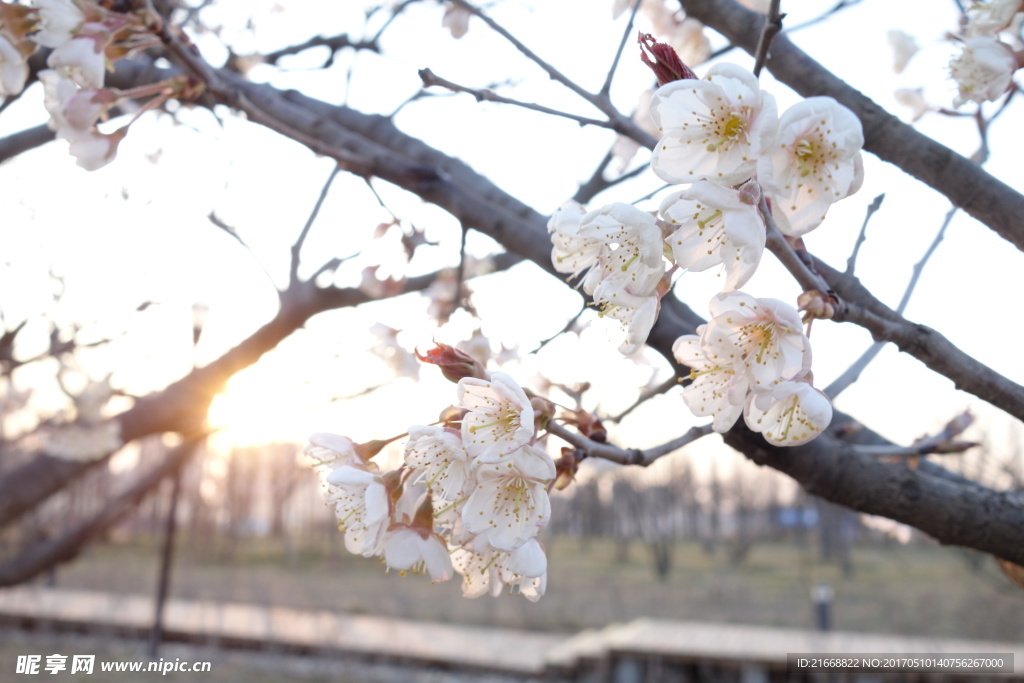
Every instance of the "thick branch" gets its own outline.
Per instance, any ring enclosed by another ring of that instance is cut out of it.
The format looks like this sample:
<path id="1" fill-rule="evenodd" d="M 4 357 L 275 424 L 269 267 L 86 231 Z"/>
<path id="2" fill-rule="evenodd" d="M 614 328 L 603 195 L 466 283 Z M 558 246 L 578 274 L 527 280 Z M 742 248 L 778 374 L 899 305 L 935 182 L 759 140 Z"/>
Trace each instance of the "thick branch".
<path id="1" fill-rule="evenodd" d="M 181 468 L 194 451 L 197 444 L 203 437 L 197 437 L 186 442 L 169 453 L 162 462 L 154 467 L 124 492 L 106 503 L 103 508 L 92 517 L 72 528 L 56 539 L 39 541 L 10 560 L 0 564 L 0 586 L 9 586 L 27 581 L 56 565 L 74 559 L 88 543 L 110 528 L 119 520 L 143 501 L 159 484 L 164 478 Z"/>

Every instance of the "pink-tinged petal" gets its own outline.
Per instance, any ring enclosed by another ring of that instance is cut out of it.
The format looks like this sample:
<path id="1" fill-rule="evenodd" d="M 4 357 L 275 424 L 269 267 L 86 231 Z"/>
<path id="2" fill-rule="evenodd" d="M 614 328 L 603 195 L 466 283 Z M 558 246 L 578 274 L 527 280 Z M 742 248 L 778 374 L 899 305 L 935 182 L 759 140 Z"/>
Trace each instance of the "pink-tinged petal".
<path id="1" fill-rule="evenodd" d="M 326 478 L 329 484 L 340 486 L 366 486 L 373 483 L 376 479 L 376 475 L 366 470 L 348 465 L 333 468 Z"/>
<path id="2" fill-rule="evenodd" d="M 390 568 L 402 571 L 410 569 L 421 559 L 420 544 L 422 540 L 417 532 L 405 526 L 388 532 L 384 542 L 384 560 Z"/>
<path id="3" fill-rule="evenodd" d="M 366 509 L 364 523 L 368 525 L 376 524 L 388 518 L 389 514 L 389 508 L 387 491 L 383 485 L 375 483 L 367 486 L 365 494 L 365 503 Z"/>

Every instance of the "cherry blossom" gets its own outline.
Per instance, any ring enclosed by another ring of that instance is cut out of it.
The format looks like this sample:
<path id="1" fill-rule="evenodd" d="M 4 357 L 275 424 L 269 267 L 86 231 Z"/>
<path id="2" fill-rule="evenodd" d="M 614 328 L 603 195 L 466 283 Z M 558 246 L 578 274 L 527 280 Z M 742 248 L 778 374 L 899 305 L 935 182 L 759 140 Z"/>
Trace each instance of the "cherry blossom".
<path id="1" fill-rule="evenodd" d="M 465 450 L 480 462 L 493 463 L 500 461 L 530 441 L 534 433 L 534 411 L 526 394 L 512 378 L 505 374 L 495 372 L 489 381 L 470 377 L 461 378 L 458 385 L 459 404 L 470 411 L 463 417 L 461 427 Z"/>
<path id="2" fill-rule="evenodd" d="M 699 273 L 721 264 L 726 274 L 723 291 L 730 292 L 745 284 L 756 270 L 764 251 L 766 235 L 764 225 L 755 206 L 744 202 L 739 191 L 716 185 L 708 181 L 699 181 L 688 189 L 668 196 L 662 203 L 660 213 L 663 218 L 678 227 L 666 241 L 671 248 L 677 265 Z"/>
<path id="3" fill-rule="evenodd" d="M 316 461 L 318 465 L 329 465 L 333 467 L 348 466 L 365 467 L 355 448 L 355 444 L 348 437 L 330 433 L 314 433 L 309 438 L 310 443 L 304 448 L 304 454 Z"/>
<path id="4" fill-rule="evenodd" d="M 685 335 L 678 338 L 673 345 L 673 354 L 678 362 L 692 368 L 690 375 L 691 382 L 683 389 L 683 400 L 692 413 L 699 417 L 713 416 L 712 428 L 719 433 L 727 432 L 742 414 L 744 402 L 748 394 L 749 382 L 745 373 L 733 364 L 713 362 L 705 356 L 700 343 L 701 335 L 707 326 L 699 326 L 697 335 Z"/>
<path id="5" fill-rule="evenodd" d="M 960 90 L 954 101 L 954 106 L 958 107 L 969 101 L 980 103 L 998 99 L 1006 92 L 1019 65 L 1013 50 L 1007 45 L 991 37 L 979 36 L 965 41 L 961 54 L 950 62 L 950 71 Z"/>
<path id="6" fill-rule="evenodd" d="M 766 440 L 778 446 L 796 446 L 809 442 L 821 433 L 831 422 L 833 407 L 825 395 L 805 381 L 787 381 L 774 386 L 768 393 L 752 394 L 748 397 L 744 412 L 745 422 L 751 430 L 762 433 Z"/>
<path id="7" fill-rule="evenodd" d="M 27 59 L 6 36 L 0 34 L 0 96 L 6 97 L 18 95 L 24 88 L 29 72 Z"/>
<path id="8" fill-rule="evenodd" d="M 328 501 L 334 505 L 340 528 L 344 529 L 346 549 L 350 552 L 368 557 L 379 555 L 382 550 L 382 541 L 389 524 L 389 497 L 382 478 L 373 472 L 344 464 L 330 471 L 326 478 L 328 489 L 326 493 Z"/>
<path id="9" fill-rule="evenodd" d="M 456 549 L 452 554 L 452 560 L 455 570 L 463 576 L 462 591 L 465 598 L 477 598 L 487 594 L 498 596 L 506 586 L 516 591 L 534 603 L 543 595 L 546 588 L 547 561 L 542 547 L 536 539 L 531 539 L 512 552 L 498 550 L 489 546 L 477 551 L 472 545 Z"/>
<path id="10" fill-rule="evenodd" d="M 510 551 L 515 550 L 539 533 L 548 521 L 551 509 L 546 487 L 555 476 L 555 468 L 551 459 L 543 449 L 533 446 L 524 446 L 507 456 L 507 460 L 500 463 L 480 463 L 476 470 L 477 486 L 463 507 L 462 516 L 466 529 L 473 534 L 488 532 L 488 542 L 496 549 Z"/>
<path id="11" fill-rule="evenodd" d="M 116 156 L 118 145 L 127 133 L 127 126 L 107 135 L 94 130 L 78 133 L 66 138 L 69 142 L 69 151 L 76 159 L 76 163 L 85 170 L 94 171 L 110 163 Z"/>
<path id="12" fill-rule="evenodd" d="M 34 41 L 45 47 L 56 48 L 70 41 L 73 35 L 85 23 L 85 16 L 79 4 L 73 0 L 36 0 L 35 5 L 39 11 L 39 21 L 40 31 L 33 36 Z"/>
<path id="13" fill-rule="evenodd" d="M 772 213 L 784 234 L 794 236 L 803 235 L 818 226 L 833 203 L 856 192 L 863 182 L 863 165 L 860 151 L 864 141 L 860 120 L 848 109 L 829 97 L 811 97 L 791 107 L 780 118 L 777 138 L 767 154 L 761 157 L 757 164 L 758 178 L 767 193 L 773 196 Z"/>
<path id="14" fill-rule="evenodd" d="M 52 51 L 47 61 L 49 67 L 56 70 L 63 76 L 71 80 L 84 89 L 99 89 L 103 87 L 105 71 L 105 57 L 100 42 L 92 36 L 84 36 L 75 38 L 62 44 Z"/>
<path id="15" fill-rule="evenodd" d="M 580 223 L 586 212 L 585 208 L 571 199 L 558 208 L 548 221 L 548 228 L 552 243 L 552 263 L 556 271 L 569 274 L 574 278 L 586 271 L 593 269 L 610 248 L 606 240 L 600 235 L 580 235 Z M 595 271 L 595 282 L 591 285 L 584 283 L 584 291 L 592 292 L 601 271 Z"/>
<path id="16" fill-rule="evenodd" d="M 453 501 L 467 494 L 475 481 L 471 472 L 472 462 L 463 447 L 460 434 L 453 430 L 438 426 L 430 427 L 416 426 L 409 429 L 409 438 L 405 450 L 405 463 L 414 470 L 413 481 L 424 481 L 435 497 L 444 501 Z"/>
<path id="17" fill-rule="evenodd" d="M 627 283 L 614 279 L 603 280 L 594 293 L 594 299 L 599 311 L 599 316 L 612 318 L 621 322 L 626 331 L 626 338 L 618 348 L 623 355 L 630 355 L 638 351 L 646 341 L 657 318 L 660 308 L 660 298 L 657 294 L 639 295 L 632 294 Z"/>
<path id="18" fill-rule="evenodd" d="M 462 37 L 467 33 L 469 20 L 473 14 L 465 7 L 456 3 L 450 3 L 446 9 L 442 21 L 442 26 L 448 29 L 454 39 L 458 39 Z"/>
<path id="19" fill-rule="evenodd" d="M 778 300 L 767 298 L 756 298 L 738 291 L 716 296 L 711 300 L 710 311 L 713 317 L 707 324 L 701 338 L 701 349 L 709 360 L 716 363 L 733 365 L 746 374 L 752 387 L 759 389 L 767 388 L 779 382 L 806 374 L 811 364 L 810 344 L 803 332 L 801 316 L 794 308 Z"/>
<path id="20" fill-rule="evenodd" d="M 902 73 L 911 59 L 917 52 L 919 48 L 914 37 L 903 31 L 894 29 L 887 32 L 887 40 L 893 52 L 893 69 L 895 73 Z"/>
<path id="21" fill-rule="evenodd" d="M 446 543 L 438 534 L 424 531 L 410 525 L 398 524 L 392 526 L 383 540 L 384 559 L 389 568 L 406 571 L 422 565 L 431 578 L 432 584 L 449 580 L 453 575 L 452 561 L 449 555 Z"/>
<path id="22" fill-rule="evenodd" d="M 582 238 L 607 244 L 609 249 L 602 251 L 596 267 L 597 277 L 584 284 L 584 290 L 593 295 L 599 282 L 609 279 L 620 281 L 631 295 L 644 296 L 653 293 L 665 272 L 664 247 L 661 230 L 652 214 L 625 203 L 615 203 L 587 213 L 581 218 L 579 232 Z"/>
<path id="23" fill-rule="evenodd" d="M 1011 25 L 1016 15 L 1024 9 L 1021 0 L 992 0 L 986 3 L 973 3 L 970 9 L 967 33 L 969 37 L 982 36 L 992 36 Z"/>
<path id="24" fill-rule="evenodd" d="M 702 80 L 678 80 L 662 86 L 652 98 L 651 113 L 663 137 L 654 149 L 651 166 L 658 176 L 670 183 L 691 183 L 703 178 L 730 185 L 741 183 L 754 175 L 758 159 L 769 147 L 777 130 L 777 110 L 774 98 L 760 90 L 757 79 L 752 73 L 732 64 L 723 63 L 713 66 Z"/>

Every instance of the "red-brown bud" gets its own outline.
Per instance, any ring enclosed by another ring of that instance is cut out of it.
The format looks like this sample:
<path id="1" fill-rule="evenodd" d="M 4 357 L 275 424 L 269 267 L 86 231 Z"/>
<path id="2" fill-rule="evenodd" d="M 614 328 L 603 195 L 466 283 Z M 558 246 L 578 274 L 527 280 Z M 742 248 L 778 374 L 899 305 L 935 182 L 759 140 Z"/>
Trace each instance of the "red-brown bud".
<path id="1" fill-rule="evenodd" d="M 473 377 L 485 380 L 490 379 L 484 367 L 477 361 L 467 354 L 451 346 L 435 342 L 435 348 L 428 350 L 425 355 L 421 355 L 416 349 L 416 357 L 423 362 L 437 365 L 446 379 L 456 383 L 464 377 Z"/>
<path id="2" fill-rule="evenodd" d="M 577 456 L 577 452 L 574 448 L 562 447 L 560 458 L 555 462 L 556 476 L 552 487 L 557 490 L 564 490 L 574 481 L 576 472 L 579 466 L 580 461 Z"/>
<path id="3" fill-rule="evenodd" d="M 678 80 L 697 79 L 697 75 L 687 66 L 680 59 L 674 48 L 667 44 L 657 42 L 651 34 L 640 33 L 638 39 L 641 49 L 641 59 L 655 73 L 659 86 Z"/>

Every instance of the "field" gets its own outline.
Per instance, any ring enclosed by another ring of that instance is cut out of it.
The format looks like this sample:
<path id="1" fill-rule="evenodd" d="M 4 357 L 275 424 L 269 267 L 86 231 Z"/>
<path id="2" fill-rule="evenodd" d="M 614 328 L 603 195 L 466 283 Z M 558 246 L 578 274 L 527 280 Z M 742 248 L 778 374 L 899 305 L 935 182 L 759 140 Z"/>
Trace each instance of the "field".
<path id="1" fill-rule="evenodd" d="M 814 547 L 800 549 L 789 543 L 757 544 L 742 564 L 730 567 L 723 548 L 710 555 L 698 543 L 682 542 L 673 548 L 674 568 L 664 583 L 656 580 L 648 547 L 634 541 L 624 561 L 611 540 L 560 537 L 546 541 L 550 559 L 548 593 L 537 605 L 517 597 L 462 599 L 457 581 L 431 586 L 425 577 L 389 575 L 378 562 L 341 553 L 307 552 L 285 561 L 276 543 L 249 541 L 240 547 L 233 562 L 216 560 L 213 553 L 196 554 L 183 548 L 175 564 L 170 595 L 180 598 L 247 602 L 549 631 L 570 632 L 646 616 L 682 620 L 741 623 L 802 628 L 814 627 L 811 588 L 822 581 L 834 589 L 833 629 L 1009 641 L 1024 640 L 1024 591 L 1007 580 L 989 558 L 973 566 L 963 552 L 926 543 L 859 545 L 853 549 L 854 577 L 844 579 L 835 565 L 818 561 Z M 64 587 L 152 594 L 157 573 L 156 549 L 135 544 L 110 544 L 93 547 L 86 555 L 58 572 L 57 583 Z"/>

